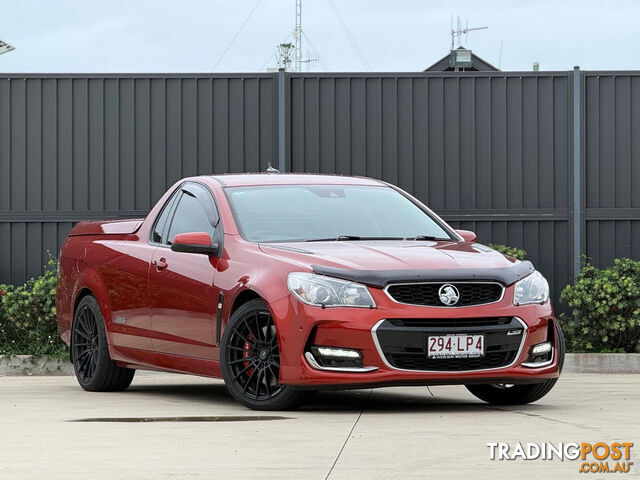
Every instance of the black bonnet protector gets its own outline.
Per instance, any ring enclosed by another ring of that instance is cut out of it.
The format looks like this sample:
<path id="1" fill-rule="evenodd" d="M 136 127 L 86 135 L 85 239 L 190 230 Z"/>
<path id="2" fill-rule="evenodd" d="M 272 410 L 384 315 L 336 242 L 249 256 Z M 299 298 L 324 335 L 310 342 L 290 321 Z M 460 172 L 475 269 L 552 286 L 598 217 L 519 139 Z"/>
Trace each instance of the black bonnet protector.
<path id="1" fill-rule="evenodd" d="M 448 282 L 461 281 L 496 281 L 505 285 L 509 285 L 525 277 L 534 271 L 534 267 L 530 261 L 524 261 L 513 264 L 513 266 L 500 268 L 467 268 L 445 269 L 425 269 L 387 270 L 360 270 L 346 269 L 317 265 L 311 265 L 314 273 L 365 284 L 372 286 L 383 288 L 390 284 L 401 283 L 430 282 L 444 281 Z"/>

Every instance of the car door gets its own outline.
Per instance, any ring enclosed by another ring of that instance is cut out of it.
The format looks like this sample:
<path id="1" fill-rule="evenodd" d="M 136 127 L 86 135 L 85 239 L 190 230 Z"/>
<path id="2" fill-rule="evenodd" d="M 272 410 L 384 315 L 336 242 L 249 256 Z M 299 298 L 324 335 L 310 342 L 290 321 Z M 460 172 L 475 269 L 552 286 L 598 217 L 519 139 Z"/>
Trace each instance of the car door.
<path id="1" fill-rule="evenodd" d="M 214 283 L 218 257 L 195 253 L 175 252 L 171 250 L 171 243 L 176 234 L 192 232 L 206 232 L 215 243 L 222 244 L 222 231 L 216 206 L 211 192 L 203 184 L 188 182 L 179 187 L 165 226 L 153 239 L 157 246 L 151 261 L 149 277 L 149 299 L 154 351 L 162 353 L 207 359 L 218 359 L 214 334 L 219 290 Z"/>
<path id="2" fill-rule="evenodd" d="M 148 306 L 148 279 L 149 263 L 152 257 L 154 248 L 144 242 L 113 240 L 106 239 L 95 242 L 90 246 L 90 254 L 95 262 L 94 268 L 102 280 L 105 289 L 108 293 L 111 310 L 111 316 L 105 319 L 108 332 L 110 345 L 143 350 L 152 350 L 152 342 L 149 337 L 150 329 L 150 314 Z"/>

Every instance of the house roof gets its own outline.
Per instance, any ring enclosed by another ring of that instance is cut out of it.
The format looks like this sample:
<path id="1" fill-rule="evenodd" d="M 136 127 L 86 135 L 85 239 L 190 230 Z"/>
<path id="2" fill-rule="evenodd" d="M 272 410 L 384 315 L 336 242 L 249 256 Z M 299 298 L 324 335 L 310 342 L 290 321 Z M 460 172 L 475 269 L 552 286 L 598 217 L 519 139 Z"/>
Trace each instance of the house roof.
<path id="1" fill-rule="evenodd" d="M 462 69 L 465 71 L 500 71 L 500 70 L 474 53 L 472 51 L 472 67 Z M 425 72 L 430 71 L 451 71 L 454 69 L 449 64 L 450 54 L 447 54 L 432 65 L 424 70 Z M 465 49 L 461 45 L 458 49 Z"/>

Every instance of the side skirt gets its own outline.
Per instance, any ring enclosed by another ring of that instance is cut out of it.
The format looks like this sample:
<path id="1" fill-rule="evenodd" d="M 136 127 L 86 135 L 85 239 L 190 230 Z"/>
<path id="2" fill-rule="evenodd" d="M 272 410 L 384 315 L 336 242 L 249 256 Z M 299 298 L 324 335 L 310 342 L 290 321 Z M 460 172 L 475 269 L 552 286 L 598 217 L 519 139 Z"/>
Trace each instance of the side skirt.
<path id="1" fill-rule="evenodd" d="M 220 363 L 212 360 L 161 353 L 128 347 L 117 346 L 109 345 L 109 353 L 112 359 L 117 362 L 119 366 L 136 369 L 183 373 L 215 378 L 222 378 Z"/>

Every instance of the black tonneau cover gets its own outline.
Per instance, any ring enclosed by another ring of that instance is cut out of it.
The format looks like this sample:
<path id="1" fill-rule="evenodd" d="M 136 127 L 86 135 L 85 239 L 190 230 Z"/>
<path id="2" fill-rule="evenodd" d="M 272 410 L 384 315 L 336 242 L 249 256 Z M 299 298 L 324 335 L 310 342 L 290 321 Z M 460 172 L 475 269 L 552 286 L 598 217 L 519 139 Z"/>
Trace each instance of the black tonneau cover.
<path id="1" fill-rule="evenodd" d="M 316 274 L 329 276 L 377 287 L 383 288 L 390 284 L 441 281 L 451 282 L 456 281 L 497 281 L 505 285 L 509 285 L 525 277 L 535 270 L 530 260 L 516 263 L 512 267 L 495 268 L 471 268 L 449 269 L 430 269 L 418 270 L 414 269 L 400 270 L 355 270 L 316 265 L 312 265 L 312 269 Z"/>

